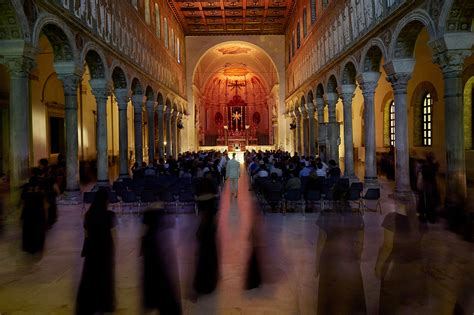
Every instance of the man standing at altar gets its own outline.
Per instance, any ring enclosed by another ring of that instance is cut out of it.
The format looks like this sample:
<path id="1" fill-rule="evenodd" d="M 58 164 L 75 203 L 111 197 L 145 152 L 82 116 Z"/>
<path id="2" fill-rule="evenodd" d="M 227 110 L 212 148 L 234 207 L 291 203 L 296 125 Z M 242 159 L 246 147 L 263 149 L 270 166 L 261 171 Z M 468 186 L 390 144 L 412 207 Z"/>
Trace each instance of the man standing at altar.
<path id="1" fill-rule="evenodd" d="M 230 190 L 232 197 L 237 198 L 238 190 L 238 180 L 240 176 L 240 164 L 236 159 L 236 153 L 232 153 L 232 159 L 227 162 L 226 169 L 226 179 L 230 179 Z"/>

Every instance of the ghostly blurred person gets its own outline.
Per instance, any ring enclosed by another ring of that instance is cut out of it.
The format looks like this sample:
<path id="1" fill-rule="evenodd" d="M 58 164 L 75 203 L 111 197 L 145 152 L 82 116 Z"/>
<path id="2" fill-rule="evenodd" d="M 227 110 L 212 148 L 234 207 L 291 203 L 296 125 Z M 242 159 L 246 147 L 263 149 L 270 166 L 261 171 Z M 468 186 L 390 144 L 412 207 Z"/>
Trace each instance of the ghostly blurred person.
<path id="1" fill-rule="evenodd" d="M 182 314 L 181 300 L 179 282 L 178 264 L 175 249 L 173 237 L 174 219 L 174 215 L 164 214 L 164 203 L 158 202 L 153 204 L 151 208 L 144 213 L 143 220 L 145 231 L 142 241 L 141 248 L 143 259 L 143 271 L 142 275 L 143 295 L 143 307 L 146 312 L 151 312 L 158 311 L 162 315 L 177 315 Z"/>
<path id="2" fill-rule="evenodd" d="M 319 229 L 319 233 L 317 245 L 317 255 L 316 276 L 319 276 L 318 301 L 318 310 L 317 314 L 366 314 L 366 308 L 363 284 L 360 266 L 364 237 L 364 223 L 362 215 L 358 212 L 352 212 L 350 207 L 343 207 L 342 211 L 334 212 L 325 212 L 321 213 L 317 221 Z"/>
<path id="3" fill-rule="evenodd" d="M 116 217 L 114 212 L 107 210 L 108 202 L 108 194 L 106 190 L 101 189 L 97 191 L 95 199 L 85 215 L 84 223 L 85 235 L 83 250 L 81 255 L 85 257 L 82 275 L 77 297 L 76 310 L 76 314 L 91 314 L 107 312 L 113 312 L 115 309 L 115 265 L 114 261 L 115 251 L 112 231 L 117 223 Z"/>

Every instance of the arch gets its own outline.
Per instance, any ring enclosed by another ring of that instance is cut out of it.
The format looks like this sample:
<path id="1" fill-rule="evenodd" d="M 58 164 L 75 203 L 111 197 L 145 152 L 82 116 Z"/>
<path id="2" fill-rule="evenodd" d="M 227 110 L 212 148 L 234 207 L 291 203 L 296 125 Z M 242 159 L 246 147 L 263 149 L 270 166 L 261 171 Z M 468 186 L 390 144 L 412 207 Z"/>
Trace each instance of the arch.
<path id="1" fill-rule="evenodd" d="M 322 98 L 324 94 L 324 89 L 322 83 L 320 83 L 317 85 L 316 92 L 316 97 L 318 98 Z"/>
<path id="2" fill-rule="evenodd" d="M 342 69 L 341 78 L 342 85 L 349 84 L 355 85 L 356 83 L 357 70 L 356 65 L 358 63 L 354 63 L 354 60 L 349 59 L 342 65 L 344 65 Z"/>
<path id="3" fill-rule="evenodd" d="M 156 98 L 154 96 L 155 94 L 151 86 L 148 85 L 146 88 L 145 92 L 146 98 L 147 96 L 147 101 L 152 101 Z"/>
<path id="4" fill-rule="evenodd" d="M 167 109 L 171 109 L 171 102 L 169 98 L 167 96 L 166 101 L 165 105 L 166 104 Z"/>
<path id="5" fill-rule="evenodd" d="M 2 30 L 0 40 L 20 39 L 24 39 L 26 41 L 31 41 L 31 34 L 28 19 L 25 13 L 26 8 L 30 13 L 32 15 L 31 20 L 34 20 L 37 10 L 35 6 L 31 1 L 26 1 L 13 0 L 9 1 L 3 1 L 0 7 L 2 14 L 2 18 L 9 22 L 2 25 Z"/>
<path id="6" fill-rule="evenodd" d="M 85 63 L 88 65 L 91 76 L 92 79 L 101 78 L 109 79 L 109 69 L 108 71 L 105 55 L 101 49 L 93 42 L 89 41 L 82 50 L 81 57 L 81 66 Z"/>
<path id="7" fill-rule="evenodd" d="M 313 91 L 311 90 L 310 89 L 307 93 L 307 102 L 314 106 L 314 100 Z"/>
<path id="8" fill-rule="evenodd" d="M 157 102 L 159 106 L 161 106 L 165 105 L 164 102 L 163 96 L 161 92 L 158 92 L 157 95 Z"/>
<path id="9" fill-rule="evenodd" d="M 337 93 L 337 89 L 338 85 L 337 80 L 335 74 L 331 74 L 328 79 L 327 84 L 327 89 L 328 93 Z"/>
<path id="10" fill-rule="evenodd" d="M 125 73 L 119 65 L 115 65 L 113 68 L 111 76 L 113 82 L 114 88 L 115 89 L 126 89 L 128 86 L 128 81 Z"/>
<path id="11" fill-rule="evenodd" d="M 131 86 L 132 95 L 143 95 L 143 89 L 141 83 L 139 79 L 135 77 L 132 81 Z"/>
<path id="12" fill-rule="evenodd" d="M 195 82 L 196 73 L 199 66 L 203 60 L 208 54 L 214 50 L 221 48 L 230 44 L 234 44 L 236 45 L 241 44 L 246 45 L 257 50 L 265 55 L 271 63 L 273 67 L 274 73 L 276 77 L 276 83 L 280 82 L 280 76 L 277 70 L 278 69 L 273 59 L 266 50 L 262 47 L 256 44 L 250 42 L 244 41 L 227 41 L 212 46 L 208 48 L 205 52 L 203 52 L 197 61 L 193 70 L 192 75 L 192 82 Z"/>
<path id="13" fill-rule="evenodd" d="M 306 100 L 304 95 L 302 95 L 300 99 L 300 106 L 303 108 L 306 104 Z"/>
<path id="14" fill-rule="evenodd" d="M 414 52 L 414 48 L 417 38 L 423 27 L 427 28 L 430 39 L 432 40 L 436 38 L 436 32 L 434 24 L 432 20 L 424 10 L 417 9 L 401 19 L 395 28 L 390 45 L 389 54 L 389 59 L 409 58 L 413 58 Z"/>
<path id="15" fill-rule="evenodd" d="M 374 38 L 368 42 L 362 51 L 361 59 L 358 73 L 365 72 L 380 72 L 380 66 L 382 58 L 387 61 L 387 51 L 385 46 L 382 40 L 378 38 Z"/>
<path id="16" fill-rule="evenodd" d="M 33 46 L 38 47 L 41 33 L 44 33 L 50 42 L 53 48 L 54 62 L 72 61 L 76 63 L 80 63 L 79 53 L 75 45 L 75 40 L 72 33 L 66 24 L 55 16 L 51 15 L 52 14 L 42 12 L 36 22 L 33 28 L 32 42 Z"/>

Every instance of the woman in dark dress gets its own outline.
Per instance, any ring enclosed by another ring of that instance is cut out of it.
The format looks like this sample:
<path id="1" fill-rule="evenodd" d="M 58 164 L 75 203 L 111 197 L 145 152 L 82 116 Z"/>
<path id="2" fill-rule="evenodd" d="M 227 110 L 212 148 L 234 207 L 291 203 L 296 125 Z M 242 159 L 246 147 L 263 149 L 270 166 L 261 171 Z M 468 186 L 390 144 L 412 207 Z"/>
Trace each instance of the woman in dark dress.
<path id="1" fill-rule="evenodd" d="M 213 292 L 217 285 L 218 275 L 218 259 L 216 237 L 217 228 L 216 219 L 216 214 L 218 209 L 217 188 L 208 171 L 203 179 L 200 180 L 197 186 L 196 195 L 197 204 L 201 220 L 200 225 L 196 234 L 198 243 L 197 265 L 193 285 L 195 291 L 200 294 L 207 294 Z"/>
<path id="2" fill-rule="evenodd" d="M 172 235 L 174 224 L 174 215 L 164 214 L 164 204 L 156 202 L 152 207 L 144 213 L 143 222 L 146 227 L 146 231 L 142 239 L 143 271 L 143 305 L 145 310 L 159 310 L 159 314 L 168 315 L 178 315 L 182 313 L 179 281 L 178 264 Z"/>
<path id="3" fill-rule="evenodd" d="M 97 193 L 94 201 L 85 216 L 84 224 L 85 234 L 86 234 L 82 254 L 85 258 L 82 275 L 77 298 L 76 314 L 92 314 L 104 312 L 113 312 L 115 308 L 114 275 L 115 271 L 114 264 L 114 254 L 115 256 L 114 244 L 111 230 L 115 227 L 117 223 L 115 213 L 107 210 L 108 200 L 108 196 L 107 191 L 101 189 Z"/>
<path id="4" fill-rule="evenodd" d="M 39 176 L 41 171 L 36 168 L 33 171 L 33 175 L 23 189 L 21 197 L 23 205 L 23 208 L 21 216 L 23 228 L 22 233 L 22 249 L 30 254 L 34 254 L 42 251 L 44 247 L 47 216 L 45 193 Z"/>

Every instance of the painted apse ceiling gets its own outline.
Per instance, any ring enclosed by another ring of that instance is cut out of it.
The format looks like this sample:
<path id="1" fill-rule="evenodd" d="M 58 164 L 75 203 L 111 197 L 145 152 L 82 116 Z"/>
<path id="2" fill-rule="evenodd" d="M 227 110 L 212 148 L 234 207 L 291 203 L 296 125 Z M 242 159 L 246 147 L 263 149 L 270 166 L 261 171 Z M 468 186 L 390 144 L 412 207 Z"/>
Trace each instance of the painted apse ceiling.
<path id="1" fill-rule="evenodd" d="M 240 34 L 284 34 L 285 28 L 292 9 L 295 3 L 295 0 L 233 0 L 229 1 L 223 0 L 199 1 L 175 0 L 168 0 L 170 5 L 180 21 L 186 35 L 207 35 Z"/>
<path id="2" fill-rule="evenodd" d="M 268 56 L 259 48 L 239 42 L 235 42 L 217 46 L 213 48 L 204 55 L 196 69 L 193 82 L 195 86 L 205 98 L 209 105 L 223 105 L 230 101 L 236 94 L 240 95 L 246 102 L 255 105 L 261 105 L 265 106 L 267 98 L 275 84 L 278 84 L 278 80 L 274 65 Z"/>

